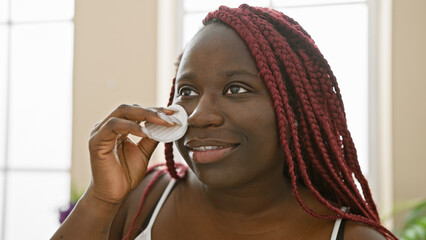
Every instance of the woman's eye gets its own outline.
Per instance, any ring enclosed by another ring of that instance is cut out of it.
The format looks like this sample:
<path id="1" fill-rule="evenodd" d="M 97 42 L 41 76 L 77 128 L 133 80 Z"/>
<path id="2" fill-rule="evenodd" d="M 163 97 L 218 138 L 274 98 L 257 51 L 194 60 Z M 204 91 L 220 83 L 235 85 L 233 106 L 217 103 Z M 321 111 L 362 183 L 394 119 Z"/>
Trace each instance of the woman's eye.
<path id="1" fill-rule="evenodd" d="M 226 93 L 227 94 L 238 94 L 245 93 L 248 91 L 244 88 L 239 86 L 232 86 L 230 87 L 229 87 Z"/>
<path id="2" fill-rule="evenodd" d="M 180 97 L 181 96 L 195 96 L 198 94 L 195 91 L 189 88 L 181 88 L 178 93 Z"/>

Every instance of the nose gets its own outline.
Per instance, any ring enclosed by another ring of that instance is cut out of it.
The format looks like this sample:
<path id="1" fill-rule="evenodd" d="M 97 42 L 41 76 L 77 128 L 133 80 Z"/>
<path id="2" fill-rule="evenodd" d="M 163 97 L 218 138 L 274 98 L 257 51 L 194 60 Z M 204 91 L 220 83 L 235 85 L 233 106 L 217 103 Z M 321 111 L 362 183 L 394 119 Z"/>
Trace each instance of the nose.
<path id="1" fill-rule="evenodd" d="M 188 118 L 188 123 L 189 127 L 201 128 L 210 127 L 216 127 L 222 125 L 224 121 L 224 117 L 222 112 L 220 111 L 220 107 L 215 102 L 212 96 L 203 95 L 199 100 L 194 110 L 190 114 Z"/>

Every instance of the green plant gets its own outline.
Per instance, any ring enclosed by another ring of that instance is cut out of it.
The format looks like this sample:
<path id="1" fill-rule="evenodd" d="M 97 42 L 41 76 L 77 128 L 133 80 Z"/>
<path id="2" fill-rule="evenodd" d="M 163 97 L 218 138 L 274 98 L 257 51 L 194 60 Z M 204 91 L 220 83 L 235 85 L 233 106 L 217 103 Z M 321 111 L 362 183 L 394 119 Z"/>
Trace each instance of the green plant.
<path id="1" fill-rule="evenodd" d="M 59 222 L 62 224 L 73 209 L 78 201 L 84 193 L 84 191 L 80 189 L 78 189 L 73 183 L 71 186 L 71 192 L 70 201 L 65 209 L 59 209 Z"/>
<path id="2" fill-rule="evenodd" d="M 409 210 L 408 214 L 404 220 L 403 227 L 399 230 L 393 231 L 403 240 L 426 240 L 426 198 L 421 200 L 415 200 L 406 202 L 395 207 L 393 213 L 390 215 L 394 215 L 397 213 Z"/>
<path id="3" fill-rule="evenodd" d="M 78 188 L 73 184 L 71 185 L 71 189 L 70 202 L 73 203 L 77 203 L 78 201 L 84 193 L 84 190 L 82 190 L 79 188 Z"/>
<path id="4" fill-rule="evenodd" d="M 402 229 L 399 235 L 401 238 L 401 240 L 426 240 L 426 200 L 422 200 L 421 202 L 415 205 L 409 213 L 404 222 L 403 228 Z"/>

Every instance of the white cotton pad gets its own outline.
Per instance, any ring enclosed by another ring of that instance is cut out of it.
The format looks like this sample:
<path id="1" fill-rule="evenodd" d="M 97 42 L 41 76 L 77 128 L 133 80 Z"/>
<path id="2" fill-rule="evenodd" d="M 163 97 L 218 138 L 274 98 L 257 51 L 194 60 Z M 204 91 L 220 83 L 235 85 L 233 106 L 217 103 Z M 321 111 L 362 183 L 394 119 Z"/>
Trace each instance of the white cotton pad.
<path id="1" fill-rule="evenodd" d="M 169 127 L 152 123 L 146 122 L 145 125 L 145 132 L 148 136 L 148 137 L 157 141 L 164 142 L 171 142 L 180 139 L 186 133 L 188 125 L 188 116 L 185 110 L 182 106 L 178 105 L 171 105 L 165 109 L 170 109 L 175 111 L 175 113 L 171 115 L 167 115 L 161 112 L 158 112 L 158 116 L 164 120 L 172 124 L 175 123 L 175 125 Z"/>

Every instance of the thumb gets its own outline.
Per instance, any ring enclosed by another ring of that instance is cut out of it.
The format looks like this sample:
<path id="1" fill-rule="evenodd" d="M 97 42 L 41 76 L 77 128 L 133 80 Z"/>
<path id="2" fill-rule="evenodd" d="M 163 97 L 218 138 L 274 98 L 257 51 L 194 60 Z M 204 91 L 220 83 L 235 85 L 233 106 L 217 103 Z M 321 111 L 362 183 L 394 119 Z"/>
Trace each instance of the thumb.
<path id="1" fill-rule="evenodd" d="M 125 161 L 122 165 L 123 169 L 126 173 L 127 179 L 130 189 L 132 189 L 138 185 L 145 175 L 148 166 L 149 160 L 158 143 L 158 142 L 148 139 L 147 139 L 142 141 L 142 140 L 135 144 L 129 141 L 125 141 L 123 144 L 123 154 Z"/>
<path id="2" fill-rule="evenodd" d="M 159 142 L 154 140 L 147 137 L 143 137 L 137 144 L 137 145 L 142 154 L 146 157 L 147 161 L 151 156 L 153 152 L 157 146 Z"/>

